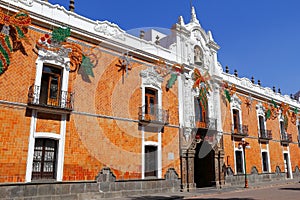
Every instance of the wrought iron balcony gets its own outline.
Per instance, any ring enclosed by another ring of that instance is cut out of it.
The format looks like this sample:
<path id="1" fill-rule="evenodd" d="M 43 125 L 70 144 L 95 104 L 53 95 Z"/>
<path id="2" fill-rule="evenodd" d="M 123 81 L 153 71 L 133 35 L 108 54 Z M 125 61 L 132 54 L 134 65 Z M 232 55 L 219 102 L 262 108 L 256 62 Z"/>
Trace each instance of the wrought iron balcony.
<path id="1" fill-rule="evenodd" d="M 73 105 L 74 101 L 73 97 L 73 93 L 72 93 L 65 91 L 58 91 L 56 95 L 51 97 L 51 95 L 47 95 L 42 97 L 40 93 L 41 89 L 41 87 L 36 85 L 32 85 L 29 89 L 28 96 L 28 106 L 37 108 L 38 107 L 42 109 L 52 109 L 50 110 L 56 109 L 68 111 L 72 111 L 73 109 Z"/>
<path id="2" fill-rule="evenodd" d="M 191 119 L 191 123 L 193 127 L 197 129 L 201 128 L 202 129 L 206 129 L 217 130 L 217 119 L 211 118 L 207 118 L 203 121 L 194 121 L 195 117 L 196 116 L 193 116 L 189 119 Z"/>
<path id="3" fill-rule="evenodd" d="M 232 124 L 232 135 L 236 137 L 243 137 L 248 136 L 248 125 L 236 124 Z"/>
<path id="4" fill-rule="evenodd" d="M 164 110 L 155 106 L 151 107 L 141 106 L 143 107 L 139 107 L 139 111 L 138 115 L 140 123 L 145 123 L 148 125 L 149 125 L 153 124 L 154 126 L 159 125 L 164 125 L 169 123 L 169 112 L 168 110 Z"/>
<path id="5" fill-rule="evenodd" d="M 281 135 L 281 144 L 283 144 L 287 145 L 292 142 L 292 134 L 289 134 L 285 132 L 283 132 L 279 135 Z"/>
<path id="6" fill-rule="evenodd" d="M 272 139 L 272 131 L 270 130 L 258 129 L 259 136 L 259 140 L 263 141 L 267 141 Z"/>

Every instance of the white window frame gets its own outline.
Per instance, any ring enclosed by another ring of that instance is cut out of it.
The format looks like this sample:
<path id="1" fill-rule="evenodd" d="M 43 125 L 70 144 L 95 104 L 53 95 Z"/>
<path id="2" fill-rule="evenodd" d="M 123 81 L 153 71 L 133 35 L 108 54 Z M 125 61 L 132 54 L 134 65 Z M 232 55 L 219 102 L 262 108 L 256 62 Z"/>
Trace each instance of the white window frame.
<path id="1" fill-rule="evenodd" d="M 264 107 L 263 107 L 262 103 L 260 103 L 256 105 L 257 118 L 258 124 L 257 123 L 258 127 L 258 135 L 261 136 L 260 133 L 260 123 L 259 118 L 260 116 L 263 117 L 264 123 L 264 128 L 266 132 L 267 130 L 267 129 L 265 117 Z"/>
<path id="2" fill-rule="evenodd" d="M 281 109 L 279 112 L 279 116 L 278 119 L 279 123 L 280 137 L 280 141 L 282 138 L 282 134 L 288 135 L 287 134 L 287 133 L 283 127 L 284 133 L 281 132 L 281 124 L 280 124 L 282 121 L 284 126 L 284 118 L 282 114 L 282 113 Z"/>
<path id="3" fill-rule="evenodd" d="M 31 119 L 28 152 L 25 180 L 27 182 L 32 182 L 32 168 L 34 151 L 35 141 L 36 138 L 46 138 L 58 140 L 57 165 L 56 177 L 56 181 L 62 181 L 63 177 L 64 153 L 65 145 L 66 123 L 67 118 L 66 114 L 61 114 L 60 133 L 54 133 L 36 132 L 36 127 L 38 111 L 33 109 Z M 36 61 L 36 72 L 34 85 L 41 87 L 41 82 L 43 71 L 44 64 L 48 64 L 53 66 L 57 66 L 61 68 L 63 73 L 61 81 L 61 91 L 68 91 L 69 71 L 70 63 L 70 59 L 67 54 L 63 56 L 55 52 L 44 50 L 38 50 L 38 57 Z M 39 97 L 40 91 L 35 91 L 33 92 L 39 96 L 35 96 L 35 102 L 38 103 L 36 100 L 40 98 Z M 64 105 L 64 102 L 61 103 Z"/>
<path id="4" fill-rule="evenodd" d="M 244 153 L 243 148 L 236 148 L 235 146 L 234 150 L 234 163 L 235 171 L 235 175 L 240 174 L 238 173 L 237 172 L 236 157 L 236 152 L 235 154 L 236 151 L 240 151 L 242 154 L 242 170 L 243 170 L 242 174 L 246 173 L 245 172 L 244 156 Z"/>
<path id="5" fill-rule="evenodd" d="M 270 159 L 269 148 L 267 144 L 267 149 L 261 149 L 261 162 L 262 172 L 265 173 L 270 173 L 271 172 Z M 267 159 L 268 168 L 267 171 L 263 171 L 263 158 L 262 153 L 265 152 L 267 153 L 267 157 L 268 161 Z"/>
<path id="6" fill-rule="evenodd" d="M 153 67 L 149 67 L 141 72 L 140 75 L 142 79 L 141 89 L 142 91 L 142 108 L 144 108 L 145 104 L 145 92 L 146 88 L 148 88 L 153 89 L 157 91 L 157 99 L 158 109 L 162 109 L 162 86 L 163 78 L 155 71 Z M 142 137 L 142 147 L 141 145 L 142 153 L 141 163 L 142 167 L 142 179 L 145 179 L 145 147 L 146 145 L 150 145 L 157 146 L 157 160 L 158 158 L 157 165 L 158 169 L 157 170 L 157 178 L 162 178 L 162 133 L 160 129 L 159 130 L 157 134 L 158 142 L 149 141 L 145 141 L 145 127 L 143 126 L 141 127 Z"/>
<path id="7" fill-rule="evenodd" d="M 28 153 L 26 170 L 25 181 L 27 182 L 31 182 L 32 180 L 32 170 L 33 160 L 35 141 L 36 138 L 44 138 L 53 139 L 58 141 L 57 157 L 56 170 L 56 181 L 62 181 L 63 177 L 64 154 L 65 144 L 66 124 L 66 115 L 62 115 L 60 133 L 39 132 L 35 132 L 36 127 L 37 115 L 37 111 L 33 111 L 33 114 L 31 118 L 31 122 L 30 133 L 29 142 Z"/>
<path id="8" fill-rule="evenodd" d="M 145 149 L 146 146 L 156 146 L 157 148 L 157 178 L 162 178 L 162 163 L 161 152 L 161 148 L 158 147 L 162 144 L 161 143 L 152 141 L 145 141 L 143 145 L 143 149 L 142 158 L 143 162 L 142 167 L 142 179 L 145 179 Z"/>
<path id="9" fill-rule="evenodd" d="M 291 161 L 289 147 L 287 147 L 287 150 L 284 150 L 282 155 L 283 157 L 283 163 L 284 161 L 284 154 L 287 153 L 288 155 L 288 166 L 289 174 L 290 178 L 288 179 L 293 179 L 293 174 L 292 170 Z M 284 168 L 283 170 L 285 170 Z"/>
<path id="10" fill-rule="evenodd" d="M 234 125 L 233 125 L 234 123 L 233 112 L 234 108 L 236 110 L 238 110 L 239 116 L 239 125 L 242 125 L 242 111 L 241 106 L 242 102 L 239 97 L 238 97 L 235 92 L 235 94 L 232 95 L 230 104 L 231 110 L 231 119 L 232 125 L 231 129 L 233 133 Z M 239 127 L 241 130 L 239 131 L 243 131 L 242 130 L 242 127 Z"/>
<path id="11" fill-rule="evenodd" d="M 63 57 L 59 55 L 56 53 L 49 51 L 45 51 L 39 50 L 38 53 L 38 58 L 36 61 L 36 72 L 34 85 L 39 87 L 39 91 L 34 91 L 34 93 L 39 96 L 34 97 L 34 102 L 39 103 L 36 99 L 40 99 L 39 98 L 41 87 L 41 81 L 43 72 L 43 68 L 45 64 L 51 65 L 52 66 L 56 66 L 61 68 L 63 73 L 62 75 L 61 84 L 61 91 L 68 91 L 69 71 L 70 62 L 70 58 L 68 57 Z M 65 102 L 61 102 L 62 106 L 63 106 Z"/>

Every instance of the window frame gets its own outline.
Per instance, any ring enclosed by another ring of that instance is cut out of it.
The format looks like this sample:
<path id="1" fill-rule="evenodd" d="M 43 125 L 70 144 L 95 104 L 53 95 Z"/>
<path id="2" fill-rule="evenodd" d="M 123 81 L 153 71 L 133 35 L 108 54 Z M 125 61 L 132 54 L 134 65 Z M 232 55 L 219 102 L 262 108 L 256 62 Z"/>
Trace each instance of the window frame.
<path id="1" fill-rule="evenodd" d="M 269 155 L 268 151 L 263 151 L 261 152 L 262 164 L 262 172 L 265 173 L 269 173 L 270 164 L 269 161 Z M 265 160 L 263 154 L 264 156 L 264 153 L 266 156 Z M 264 164 L 265 162 L 266 164 L 266 166 Z M 266 168 L 266 169 L 265 171 L 265 166 Z"/>
<path id="2" fill-rule="evenodd" d="M 243 149 L 235 149 L 234 154 L 235 164 L 234 162 L 235 166 L 235 174 L 243 174 L 245 173 L 244 164 L 244 154 Z M 241 155 L 241 167 L 238 167 L 238 163 L 237 154 L 235 153 L 239 152 Z M 243 171 L 242 172 L 238 172 L 238 168 L 239 168 Z"/>

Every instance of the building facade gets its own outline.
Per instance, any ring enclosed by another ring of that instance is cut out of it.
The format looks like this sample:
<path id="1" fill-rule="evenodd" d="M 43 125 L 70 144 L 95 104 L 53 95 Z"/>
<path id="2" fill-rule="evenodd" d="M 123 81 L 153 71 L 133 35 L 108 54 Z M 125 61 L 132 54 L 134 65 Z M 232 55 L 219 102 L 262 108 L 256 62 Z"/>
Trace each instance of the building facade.
<path id="1" fill-rule="evenodd" d="M 0 183 L 20 183 L 39 182 L 44 180 L 57 182 L 94 180 L 101 170 L 109 168 L 117 180 L 127 181 L 132 180 L 164 179 L 169 169 L 173 169 L 179 175 L 182 190 L 190 190 L 198 187 L 215 186 L 238 183 L 241 176 L 246 173 L 267 176 L 269 181 L 275 178 L 290 179 L 299 174 L 298 110 L 300 106 L 298 101 L 248 80 L 228 73 L 218 61 L 217 52 L 220 48 L 214 40 L 211 32 L 203 30 L 192 7 L 190 23 L 186 23 L 180 16 L 167 35 L 156 30 L 141 30 L 139 37 L 130 35 L 116 25 L 106 21 L 93 21 L 61 7 L 44 1 L 16 1 L 2 0 L 0 4 L 2 9 L 0 19 L 1 38 L 0 103 L 1 140 L 0 145 Z M 240 144 L 246 140 L 252 148 L 244 150 Z"/>

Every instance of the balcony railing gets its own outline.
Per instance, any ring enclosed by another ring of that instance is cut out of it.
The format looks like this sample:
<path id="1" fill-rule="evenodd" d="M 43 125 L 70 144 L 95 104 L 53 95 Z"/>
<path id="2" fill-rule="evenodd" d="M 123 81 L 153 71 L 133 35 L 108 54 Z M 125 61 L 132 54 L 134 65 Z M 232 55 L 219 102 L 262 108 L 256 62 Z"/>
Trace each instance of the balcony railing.
<path id="1" fill-rule="evenodd" d="M 55 98 L 50 98 L 48 97 L 42 100 L 40 96 L 40 91 L 41 87 L 36 85 L 32 85 L 29 89 L 28 96 L 28 104 L 31 105 L 36 106 L 40 106 L 46 108 L 57 108 L 67 110 L 73 110 L 73 105 L 74 101 L 73 97 L 73 93 L 72 93 L 65 91 L 59 91 L 57 97 Z"/>
<path id="2" fill-rule="evenodd" d="M 191 124 L 195 124 L 193 125 L 195 128 L 208 129 L 217 130 L 217 119 L 211 118 L 206 118 L 205 121 L 194 121 L 195 117 L 196 116 L 192 116 L 191 119 L 192 120 Z"/>
<path id="3" fill-rule="evenodd" d="M 281 143 L 283 144 L 287 144 L 292 142 L 292 134 L 289 134 L 285 132 L 282 132 L 281 135 Z"/>
<path id="4" fill-rule="evenodd" d="M 140 123 L 141 122 L 151 123 L 158 124 L 168 124 L 169 122 L 169 112 L 168 110 L 164 110 L 156 106 L 149 108 L 151 107 L 141 106 L 143 107 L 139 107 L 139 111 L 138 115 Z"/>
<path id="5" fill-rule="evenodd" d="M 272 131 L 270 130 L 258 129 L 259 137 L 259 139 L 266 140 L 271 140 L 272 138 Z"/>
<path id="6" fill-rule="evenodd" d="M 232 135 L 237 136 L 248 136 L 248 125 L 236 124 L 232 124 Z"/>

